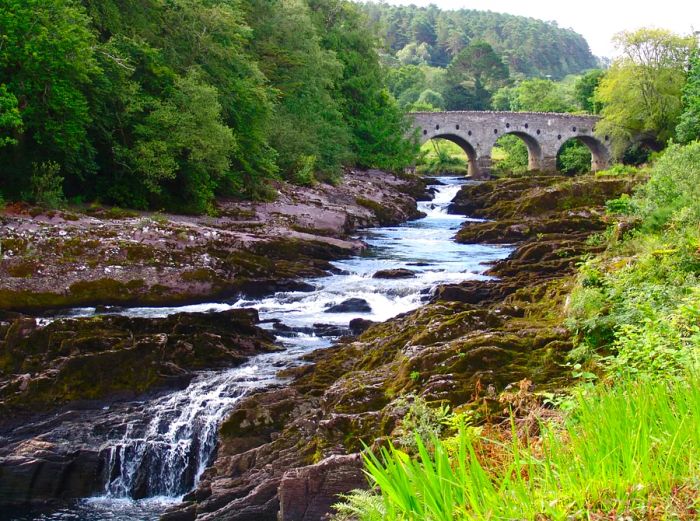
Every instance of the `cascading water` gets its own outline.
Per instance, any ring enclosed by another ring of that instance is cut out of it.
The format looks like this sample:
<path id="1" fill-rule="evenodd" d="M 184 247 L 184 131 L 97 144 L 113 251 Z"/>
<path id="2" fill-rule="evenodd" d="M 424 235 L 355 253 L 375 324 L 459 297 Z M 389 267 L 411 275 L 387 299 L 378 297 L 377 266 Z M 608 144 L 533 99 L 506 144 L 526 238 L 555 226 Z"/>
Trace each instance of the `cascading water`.
<path id="1" fill-rule="evenodd" d="M 434 200 L 418 204 L 427 217 L 398 226 L 367 230 L 361 236 L 370 247 L 363 255 L 334 263 L 340 274 L 309 281 L 317 288 L 311 292 L 283 292 L 268 298 L 165 308 L 133 308 L 120 311 L 131 316 L 163 316 L 182 311 L 219 311 L 236 307 L 255 307 L 270 328 L 276 319 L 293 331 L 278 339 L 286 350 L 256 356 L 244 365 L 230 370 L 205 372 L 196 377 L 187 388 L 148 401 L 115 408 L 114 413 L 128 417 L 103 446 L 106 461 L 104 496 L 83 501 L 75 506 L 46 514 L 14 518 L 21 519 L 101 521 L 106 519 L 124 521 L 128 519 L 156 520 L 167 504 L 178 500 L 195 485 L 214 454 L 218 427 L 223 418 L 248 392 L 281 382 L 276 376 L 280 369 L 300 364 L 301 355 L 311 350 L 330 345 L 332 338 L 314 335 L 319 323 L 346 328 L 350 319 L 358 317 L 378 321 L 417 308 L 431 288 L 438 284 L 483 277 L 484 264 L 504 257 L 511 251 L 505 247 L 457 244 L 451 239 L 465 217 L 447 214 L 447 207 L 465 180 L 458 178 L 441 178 L 443 184 L 436 186 Z M 350 298 L 364 299 L 372 311 L 361 313 L 329 313 L 327 308 Z M 391 268 L 406 268 L 415 272 L 415 278 L 394 280 L 372 278 L 376 271 Z M 95 314 L 94 308 L 75 310 L 75 316 Z"/>

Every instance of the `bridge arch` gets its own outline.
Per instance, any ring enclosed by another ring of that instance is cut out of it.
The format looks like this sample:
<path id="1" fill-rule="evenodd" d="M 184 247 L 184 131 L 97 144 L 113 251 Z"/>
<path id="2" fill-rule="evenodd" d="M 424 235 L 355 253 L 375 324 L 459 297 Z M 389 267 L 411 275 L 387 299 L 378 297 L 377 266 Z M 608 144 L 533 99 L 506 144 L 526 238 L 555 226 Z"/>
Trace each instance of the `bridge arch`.
<path id="1" fill-rule="evenodd" d="M 477 162 L 477 154 L 475 149 L 465 138 L 453 133 L 445 133 L 433 135 L 428 139 L 443 139 L 456 144 L 464 151 L 467 157 L 468 169 L 468 175 L 474 177 L 478 177 L 479 173 Z"/>
<path id="2" fill-rule="evenodd" d="M 542 147 L 537 139 L 533 136 L 526 132 L 517 130 L 505 132 L 494 141 L 494 147 L 502 137 L 511 135 L 520 139 L 526 146 L 528 153 L 528 171 L 536 171 L 543 170 L 543 163 L 544 153 Z"/>
<path id="3" fill-rule="evenodd" d="M 596 171 L 605 169 L 609 167 L 611 158 L 608 147 L 596 137 L 591 135 L 574 135 L 562 143 L 558 148 L 557 155 L 566 143 L 572 140 L 575 140 L 585 145 L 589 150 L 591 154 L 591 171 L 595 172 Z"/>

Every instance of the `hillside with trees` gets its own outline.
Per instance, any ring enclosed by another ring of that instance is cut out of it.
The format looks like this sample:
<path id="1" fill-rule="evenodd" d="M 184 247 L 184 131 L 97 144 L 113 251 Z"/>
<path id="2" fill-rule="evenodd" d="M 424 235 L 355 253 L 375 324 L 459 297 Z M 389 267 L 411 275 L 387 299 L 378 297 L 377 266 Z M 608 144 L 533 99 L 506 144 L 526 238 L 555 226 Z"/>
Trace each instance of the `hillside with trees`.
<path id="1" fill-rule="evenodd" d="M 447 67 L 463 49 L 473 42 L 486 42 L 500 55 L 514 78 L 545 76 L 559 79 L 569 74 L 575 74 L 597 66 L 597 60 L 592 54 L 584 37 L 570 29 L 559 28 L 555 23 L 515 15 L 467 9 L 444 11 L 433 5 L 425 8 L 413 6 L 395 6 L 367 2 L 363 7 L 373 21 L 379 25 L 381 34 L 385 39 L 388 58 L 403 65 L 429 65 L 439 67 Z"/>

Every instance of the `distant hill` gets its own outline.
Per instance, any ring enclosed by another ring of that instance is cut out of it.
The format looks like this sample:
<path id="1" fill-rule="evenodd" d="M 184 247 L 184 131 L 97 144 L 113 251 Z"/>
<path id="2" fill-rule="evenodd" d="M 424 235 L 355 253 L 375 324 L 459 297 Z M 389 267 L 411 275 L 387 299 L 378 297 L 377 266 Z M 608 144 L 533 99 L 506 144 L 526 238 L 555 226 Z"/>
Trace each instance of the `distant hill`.
<path id="1" fill-rule="evenodd" d="M 445 11 L 433 6 L 425 8 L 413 6 L 395 6 L 373 3 L 363 3 L 363 8 L 378 26 L 381 34 L 385 37 L 389 53 L 401 63 L 426 64 L 446 68 L 453 56 L 472 41 L 482 40 L 489 43 L 509 67 L 512 77 L 540 77 L 549 75 L 554 79 L 559 79 L 569 74 L 576 74 L 598 65 L 584 37 L 572 30 L 558 27 L 555 22 L 547 22 L 531 18 L 506 14 L 466 9 Z"/>

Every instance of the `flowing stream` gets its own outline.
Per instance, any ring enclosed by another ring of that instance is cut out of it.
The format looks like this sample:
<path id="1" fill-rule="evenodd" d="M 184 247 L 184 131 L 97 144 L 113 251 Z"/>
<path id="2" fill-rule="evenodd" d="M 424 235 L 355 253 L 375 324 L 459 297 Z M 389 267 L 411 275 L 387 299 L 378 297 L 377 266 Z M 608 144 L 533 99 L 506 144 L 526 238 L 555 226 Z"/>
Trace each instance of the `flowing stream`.
<path id="1" fill-rule="evenodd" d="M 465 180 L 453 177 L 442 177 L 432 201 L 419 203 L 419 209 L 427 214 L 425 218 L 394 227 L 384 227 L 364 231 L 359 235 L 370 246 L 365 253 L 334 264 L 339 272 L 332 276 L 309 280 L 316 288 L 313 292 L 284 292 L 259 300 L 243 300 L 176 307 L 130 308 L 119 313 L 134 316 L 157 317 L 183 311 L 194 312 L 218 311 L 249 306 L 258 309 L 265 327 L 274 328 L 285 350 L 256 356 L 243 365 L 231 370 L 202 372 L 184 389 L 157 398 L 102 412 L 103 416 L 122 415 L 121 428 L 116 429 L 103 449 L 108 457 L 103 496 L 87 499 L 59 510 L 25 513 L 11 518 L 18 520 L 63 520 L 100 521 L 153 520 L 195 486 L 214 454 L 218 424 L 241 398 L 251 391 L 281 382 L 276 376 L 278 370 L 300 364 L 300 356 L 311 350 L 332 345 L 334 331 L 344 331 L 353 317 L 381 321 L 419 307 L 435 285 L 481 278 L 486 264 L 508 256 L 508 247 L 457 244 L 451 239 L 466 217 L 447 214 L 447 207 Z M 351 298 L 364 299 L 372 310 L 356 313 L 328 313 L 328 308 Z M 371 276 L 380 269 L 410 268 L 417 276 L 409 279 L 376 279 Z M 73 316 L 90 316 L 96 312 L 93 307 L 73 311 Z M 318 330 L 327 330 L 329 336 L 318 336 Z"/>

